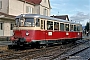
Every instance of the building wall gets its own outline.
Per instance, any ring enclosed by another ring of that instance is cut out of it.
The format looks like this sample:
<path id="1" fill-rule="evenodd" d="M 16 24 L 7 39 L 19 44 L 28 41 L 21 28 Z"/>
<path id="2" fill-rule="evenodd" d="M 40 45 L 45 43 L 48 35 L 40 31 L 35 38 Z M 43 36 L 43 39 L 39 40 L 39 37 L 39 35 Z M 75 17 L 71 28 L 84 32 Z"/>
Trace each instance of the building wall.
<path id="1" fill-rule="evenodd" d="M 28 3 L 17 0 L 1 0 L 0 1 L 2 1 L 2 9 L 0 9 L 0 12 L 6 13 L 7 14 L 16 16 L 22 14 L 27 14 L 26 11 L 26 6 L 28 6 L 32 8 L 33 8 L 32 14 L 37 14 L 46 15 L 42 12 L 45 12 L 42 10 L 46 9 L 47 11 L 47 12 L 46 16 L 50 16 L 50 8 L 48 0 L 46 0 L 46 2 L 43 0 L 42 1 L 40 4 L 41 5 L 36 5 L 28 4 Z M 0 36 L 12 36 L 13 32 L 14 31 L 10 29 L 11 27 L 11 23 L 15 23 L 15 21 L 10 19 L 4 19 L 6 18 L 1 19 L 0 17 L 0 22 L 3 22 L 3 30 L 0 30 Z"/>
<path id="2" fill-rule="evenodd" d="M 0 12 L 7 13 L 8 13 L 8 2 L 9 0 L 0 0 L 1 1 L 2 1 L 2 9 L 1 7 Z"/>
<path id="3" fill-rule="evenodd" d="M 33 8 L 33 13 L 36 14 L 40 14 L 40 5 L 36 5 L 34 9 Z"/>
<path id="4" fill-rule="evenodd" d="M 31 6 L 29 7 L 33 8 L 33 10 L 32 14 L 39 14 L 43 15 L 50 16 L 50 8 L 48 0 L 46 0 L 46 3 L 45 0 L 41 0 L 43 1 L 39 4 L 41 5 L 34 5 L 23 2 L 18 0 L 0 0 L 1 1 L 2 1 L 2 9 L 0 9 L 0 12 L 6 13 L 10 15 L 15 15 L 16 16 L 22 14 L 26 14 L 26 6 Z M 44 9 L 48 10 L 47 11 L 46 14 L 44 14 Z"/>
<path id="5" fill-rule="evenodd" d="M 2 24 L 3 28 L 4 29 L 0 30 L 0 36 L 12 36 L 13 32 L 14 31 L 10 29 L 11 27 L 11 23 L 15 24 L 15 21 L 14 20 L 6 19 L 2 18 L 4 19 L 0 19 L 0 22 L 4 24 L 3 25 Z"/>
<path id="6" fill-rule="evenodd" d="M 3 36 L 4 35 L 3 30 L 2 31 L 0 26 L 0 36 Z M 3 22 L 0 18 L 0 23 L 3 23 Z M 1 24 L 0 25 L 1 27 Z"/>
<path id="7" fill-rule="evenodd" d="M 50 16 L 50 11 L 49 0 L 42 0 L 42 2 L 40 4 L 40 14 L 43 15 Z M 44 14 L 44 9 L 46 9 L 46 14 Z"/>
<path id="8" fill-rule="evenodd" d="M 26 14 L 26 6 L 30 6 L 30 7 L 34 8 L 34 6 L 30 4 L 16 0 L 9 0 L 9 15 L 15 15 L 16 16 L 22 14 Z"/>

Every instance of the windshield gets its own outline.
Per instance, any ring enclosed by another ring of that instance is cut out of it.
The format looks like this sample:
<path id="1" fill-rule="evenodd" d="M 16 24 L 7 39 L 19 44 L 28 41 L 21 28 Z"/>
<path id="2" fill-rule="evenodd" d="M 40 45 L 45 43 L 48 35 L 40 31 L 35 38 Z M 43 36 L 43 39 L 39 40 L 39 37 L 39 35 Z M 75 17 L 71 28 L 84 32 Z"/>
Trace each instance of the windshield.
<path id="1" fill-rule="evenodd" d="M 25 24 L 23 25 L 28 26 L 32 27 L 35 26 L 34 22 L 34 18 L 25 18 Z"/>
<path id="2" fill-rule="evenodd" d="M 17 18 L 15 19 L 16 23 L 17 28 L 18 27 L 22 27 L 26 26 L 29 27 L 27 26 L 31 27 L 34 27 L 35 26 L 34 22 L 34 18 L 24 18 L 26 19 L 22 18 Z"/>

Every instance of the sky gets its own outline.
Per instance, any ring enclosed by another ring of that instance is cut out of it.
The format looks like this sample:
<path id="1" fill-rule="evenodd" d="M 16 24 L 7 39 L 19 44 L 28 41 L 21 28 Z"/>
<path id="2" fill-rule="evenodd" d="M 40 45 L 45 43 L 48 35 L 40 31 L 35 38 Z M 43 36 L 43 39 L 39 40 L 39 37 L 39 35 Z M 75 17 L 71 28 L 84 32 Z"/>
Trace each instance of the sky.
<path id="1" fill-rule="evenodd" d="M 51 15 L 68 15 L 69 16 L 69 20 L 74 20 L 72 21 L 80 22 L 84 27 L 89 20 L 90 22 L 90 0 L 50 0 L 50 4 L 52 9 L 51 10 L 50 16 Z"/>

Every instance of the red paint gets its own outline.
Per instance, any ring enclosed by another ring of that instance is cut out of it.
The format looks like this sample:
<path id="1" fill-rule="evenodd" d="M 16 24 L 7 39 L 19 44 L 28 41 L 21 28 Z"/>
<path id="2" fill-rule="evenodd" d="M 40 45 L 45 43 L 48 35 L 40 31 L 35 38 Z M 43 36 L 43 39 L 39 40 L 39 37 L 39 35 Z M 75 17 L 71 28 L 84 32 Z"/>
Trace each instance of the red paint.
<path id="1" fill-rule="evenodd" d="M 23 30 L 19 30 L 21 31 L 17 30 L 15 31 L 14 32 L 14 37 L 17 38 L 25 38 L 26 40 L 26 42 L 31 42 L 33 40 L 54 40 L 67 39 L 77 38 L 81 38 L 82 36 L 82 32 L 72 32 L 68 32 L 69 36 L 68 34 L 67 36 L 65 31 L 48 31 L 34 30 L 27 30 L 29 31 Z M 50 36 L 47 34 L 50 32 L 52 32 L 52 35 Z M 30 35 L 26 36 L 26 32 L 30 33 L 28 34 Z M 79 35 L 77 34 L 79 33 Z"/>
<path id="2" fill-rule="evenodd" d="M 15 40 L 14 37 L 10 37 L 10 40 L 13 41 Z"/>
<path id="3" fill-rule="evenodd" d="M 42 0 L 25 0 L 25 1 L 36 4 L 40 4 Z"/>

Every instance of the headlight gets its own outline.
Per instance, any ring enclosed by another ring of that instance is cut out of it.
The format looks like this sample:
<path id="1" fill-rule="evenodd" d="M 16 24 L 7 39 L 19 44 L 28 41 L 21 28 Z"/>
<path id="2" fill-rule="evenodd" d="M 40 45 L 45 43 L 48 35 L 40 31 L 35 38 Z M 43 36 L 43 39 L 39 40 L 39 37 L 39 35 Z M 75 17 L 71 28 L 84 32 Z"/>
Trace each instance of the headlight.
<path id="1" fill-rule="evenodd" d="M 29 34 L 29 32 L 26 32 L 26 36 L 30 35 Z"/>

